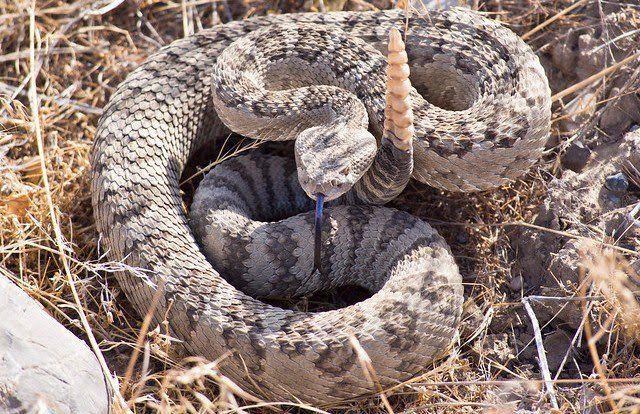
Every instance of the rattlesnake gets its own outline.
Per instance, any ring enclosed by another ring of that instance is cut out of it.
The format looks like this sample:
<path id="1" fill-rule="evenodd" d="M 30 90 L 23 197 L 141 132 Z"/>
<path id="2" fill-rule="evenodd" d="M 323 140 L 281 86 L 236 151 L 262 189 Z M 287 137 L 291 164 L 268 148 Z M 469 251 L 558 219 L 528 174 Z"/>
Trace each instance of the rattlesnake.
<path id="1" fill-rule="evenodd" d="M 456 266 L 443 239 L 424 222 L 397 210 L 365 206 L 339 206 L 328 210 L 327 249 L 322 260 L 335 276 L 354 278 L 377 293 L 361 303 L 331 312 L 307 313 L 276 308 L 246 295 L 226 282 L 201 253 L 190 228 L 179 191 L 179 181 L 188 159 L 201 147 L 227 131 L 219 116 L 238 132 L 269 139 L 293 139 L 301 130 L 288 126 L 292 107 L 271 100 L 274 94 L 238 94 L 231 88 L 253 86 L 277 89 L 304 84 L 295 77 L 305 70 L 300 58 L 311 52 L 316 63 L 327 50 L 344 57 L 344 82 L 365 105 L 371 132 L 381 135 L 385 106 L 379 79 L 380 57 L 374 49 L 355 57 L 337 46 L 336 39 L 358 38 L 382 51 L 391 27 L 404 27 L 413 82 L 429 104 L 415 91 L 410 95 L 415 115 L 413 178 L 449 191 L 472 191 L 492 188 L 519 176 L 540 157 L 550 126 L 550 94 L 544 72 L 533 52 L 511 31 L 470 11 L 456 9 L 409 18 L 400 10 L 360 13 L 297 14 L 256 18 L 208 29 L 163 48 L 130 74 L 110 100 L 99 123 L 91 158 L 93 204 L 96 223 L 112 258 L 129 266 L 116 276 L 136 311 L 146 313 L 159 281 L 163 281 L 155 322 L 167 321 L 172 334 L 182 340 L 187 352 L 213 359 L 232 352 L 220 364 L 220 370 L 244 388 L 264 398 L 319 403 L 334 402 L 374 391 L 354 349 L 360 347 L 369 357 L 380 385 L 385 387 L 410 378 L 425 368 L 450 342 L 460 315 L 462 288 Z M 193 210 L 222 210 L 224 231 L 212 232 L 211 220 L 206 219 L 198 234 L 232 255 L 220 260 L 219 270 L 228 270 L 235 285 L 260 296 L 299 294 L 299 278 L 308 278 L 312 289 L 340 284 L 311 271 L 309 214 L 249 232 L 260 241 L 250 252 L 235 239 L 222 239 L 222 233 L 243 236 L 247 217 L 274 220 L 310 207 L 289 161 L 256 155 L 223 162 L 204 180 L 199 191 L 208 202 L 194 201 Z M 236 39 L 252 52 L 236 59 L 249 59 L 260 68 L 262 52 L 251 45 L 260 41 L 249 33 L 266 28 L 279 35 L 283 45 L 280 63 L 262 74 L 274 80 L 262 85 L 257 77 L 246 81 L 220 72 L 216 60 Z M 284 277 L 256 287 L 233 271 L 244 266 Z M 379 195 L 375 176 L 365 177 L 356 195 L 362 199 Z M 312 110 L 325 95 L 316 86 L 317 95 L 294 95 L 297 104 Z M 323 33 L 317 42 L 299 42 L 307 28 Z M 308 79 L 326 71 L 321 65 Z M 319 178 L 300 177 L 303 184 Z M 370 68 L 366 77 L 359 74 L 361 68 Z M 268 117 L 266 127 L 256 124 Z M 298 53 L 298 58 L 290 59 L 288 53 Z M 285 264 L 273 267 L 276 258 Z"/>

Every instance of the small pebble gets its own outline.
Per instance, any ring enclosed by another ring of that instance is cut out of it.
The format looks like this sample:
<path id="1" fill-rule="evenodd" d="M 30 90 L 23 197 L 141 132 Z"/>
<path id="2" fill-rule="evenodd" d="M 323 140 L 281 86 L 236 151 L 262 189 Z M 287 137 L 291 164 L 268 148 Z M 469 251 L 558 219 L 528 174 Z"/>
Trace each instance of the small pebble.
<path id="1" fill-rule="evenodd" d="M 512 291 L 516 292 L 520 292 L 522 288 L 523 284 L 523 280 L 522 276 L 518 275 L 518 276 L 513 277 L 510 282 L 510 287 Z"/>
<path id="2" fill-rule="evenodd" d="M 544 338 L 543 342 L 545 350 L 547 350 L 547 360 L 550 372 L 556 372 L 562 364 L 565 354 L 569 351 L 570 360 L 574 352 L 571 342 L 572 342 L 572 335 L 570 335 L 566 332 L 562 330 L 558 330 Z"/>
<path id="3" fill-rule="evenodd" d="M 629 183 L 627 177 L 622 173 L 620 172 L 606 177 L 605 182 L 605 187 L 611 191 L 616 192 L 624 192 L 629 188 Z"/>
<path id="4" fill-rule="evenodd" d="M 575 172 L 580 172 L 584 167 L 587 163 L 591 154 L 591 150 L 580 141 L 574 141 L 568 148 L 562 159 L 562 165 L 566 168 Z"/>
<path id="5" fill-rule="evenodd" d="M 461 244 L 465 244 L 468 243 L 469 239 L 469 237 L 465 231 L 461 231 L 457 233 L 456 237 L 456 241 Z"/>

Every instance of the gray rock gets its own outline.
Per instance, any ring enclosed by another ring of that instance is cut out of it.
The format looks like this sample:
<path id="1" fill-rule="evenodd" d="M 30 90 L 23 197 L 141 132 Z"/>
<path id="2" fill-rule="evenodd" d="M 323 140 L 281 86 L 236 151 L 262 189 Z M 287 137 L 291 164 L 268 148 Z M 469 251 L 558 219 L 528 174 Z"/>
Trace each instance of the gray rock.
<path id="1" fill-rule="evenodd" d="M 610 136 L 614 137 L 618 137 L 631 130 L 632 125 L 640 123 L 640 112 L 638 108 L 640 104 L 640 97 L 635 93 L 631 93 L 631 91 L 637 90 L 640 85 L 640 79 L 636 78 L 631 84 L 626 83 L 634 76 L 632 70 L 621 70 L 613 81 L 612 86 L 607 94 L 606 100 L 612 100 L 606 107 L 601 116 L 599 122 L 600 127 Z"/>
<path id="2" fill-rule="evenodd" d="M 588 161 L 591 155 L 591 151 L 583 142 L 579 141 L 575 141 L 569 145 L 562 159 L 562 165 L 566 168 L 571 170 L 575 172 L 580 172 L 584 168 Z"/>
<path id="3" fill-rule="evenodd" d="M 519 292 L 522 290 L 523 284 L 523 279 L 521 275 L 514 276 L 511 280 L 509 285 L 511 290 L 515 292 Z"/>
<path id="4" fill-rule="evenodd" d="M 621 193 L 619 192 L 624 192 L 628 189 L 629 183 L 627 178 L 624 173 L 619 172 L 617 173 L 606 177 L 605 182 L 605 187 L 611 191 Z"/>
<path id="5" fill-rule="evenodd" d="M 559 123 L 561 130 L 567 132 L 576 131 L 582 127 L 593 115 L 596 111 L 598 99 L 596 93 L 587 89 L 566 104 L 563 110 L 564 115 L 560 119 Z"/>
<path id="6" fill-rule="evenodd" d="M 465 230 L 462 230 L 458 232 L 456 236 L 456 242 L 460 244 L 467 244 L 469 241 L 469 237 Z"/>
<path id="7" fill-rule="evenodd" d="M 110 401 L 104 378 L 97 359 L 85 343 L 72 334 L 45 311 L 43 307 L 5 277 L 0 274 L 0 412 L 11 414 L 37 412 L 61 414 L 105 414 L 110 412 Z"/>
<path id="8" fill-rule="evenodd" d="M 570 358 L 572 355 L 571 345 L 572 337 L 566 332 L 560 329 L 544 338 L 544 346 L 547 356 L 548 367 L 553 377 L 562 363 L 566 354 L 569 353 Z"/>

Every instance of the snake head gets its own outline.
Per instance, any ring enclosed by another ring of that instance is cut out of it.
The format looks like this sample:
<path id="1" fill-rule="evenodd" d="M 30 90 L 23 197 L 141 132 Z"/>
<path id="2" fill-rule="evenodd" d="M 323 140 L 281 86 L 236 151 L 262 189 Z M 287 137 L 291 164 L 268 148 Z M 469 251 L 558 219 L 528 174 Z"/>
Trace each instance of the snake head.
<path id="1" fill-rule="evenodd" d="M 370 167 L 376 155 L 377 145 L 375 137 L 366 130 L 350 128 L 343 123 L 337 122 L 329 126 L 314 127 L 304 130 L 297 138 L 295 144 L 295 155 L 299 182 L 306 193 L 311 198 L 316 200 L 318 194 L 324 194 L 326 202 L 333 200 L 348 192 Z"/>

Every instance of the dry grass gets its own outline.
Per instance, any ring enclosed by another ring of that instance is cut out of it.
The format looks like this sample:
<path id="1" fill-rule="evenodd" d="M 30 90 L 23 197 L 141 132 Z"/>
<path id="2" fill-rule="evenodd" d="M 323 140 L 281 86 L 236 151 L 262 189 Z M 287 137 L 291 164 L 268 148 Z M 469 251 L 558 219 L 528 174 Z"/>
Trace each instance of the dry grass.
<path id="1" fill-rule="evenodd" d="M 175 39 L 229 19 L 238 19 L 257 14 L 306 10 L 366 9 L 385 6 L 385 1 L 271 1 L 234 0 L 160 1 L 38 1 L 33 9 L 29 0 L 0 2 L 0 275 L 8 277 L 44 305 L 60 322 L 91 344 L 103 358 L 117 396 L 114 412 L 160 412 L 164 413 L 297 411 L 298 406 L 253 400 L 218 371 L 219 361 L 177 360 L 174 341 L 163 326 L 153 326 L 132 312 L 112 275 L 122 265 L 105 261 L 92 218 L 88 177 L 88 156 L 99 113 L 118 83 L 153 51 Z M 548 410 L 551 406 L 536 360 L 514 356 L 499 360 L 483 346 L 502 329 L 508 335 L 531 324 L 525 317 L 518 328 L 512 324 L 500 327 L 500 321 L 508 314 L 525 314 L 523 302 L 508 289 L 513 258 L 509 241 L 512 227 L 529 224 L 546 192 L 546 184 L 559 170 L 558 157 L 565 145 L 552 146 L 544 163 L 521 180 L 498 191 L 462 197 L 438 192 L 414 182 L 395 205 L 431 220 L 452 245 L 466 282 L 467 304 L 461 334 L 450 355 L 416 379 L 395 388 L 391 396 L 322 409 L 352 408 L 369 412 L 512 412 L 519 399 L 532 410 Z M 592 366 L 594 371 L 553 380 L 559 412 L 581 412 L 589 406 L 617 412 L 640 411 L 640 358 L 635 344 L 640 338 L 636 277 L 627 263 L 635 251 L 616 252 L 596 240 L 596 245 L 586 244 L 582 291 L 571 292 L 583 302 L 585 338 L 584 366 Z M 526 37 L 540 51 L 573 28 L 598 26 L 599 22 L 586 18 L 582 3 L 594 8 L 606 0 L 558 1 L 494 0 L 486 8 Z M 579 86 L 602 85 L 620 69 L 615 60 Z M 569 81 L 553 91 L 560 100 L 580 88 Z M 375 379 L 375 368 L 367 364 L 366 354 L 361 354 L 364 369 Z M 630 3 L 631 18 L 636 19 L 640 7 Z M 558 104 L 555 118 L 568 116 Z M 591 118 L 584 126 L 593 133 L 595 126 Z M 540 328 L 545 335 L 554 327 L 545 325 Z M 558 142 L 562 142 L 562 132 L 553 130 Z M 537 347 L 531 334 L 531 348 Z M 320 408 L 305 408 L 322 413 Z"/>

